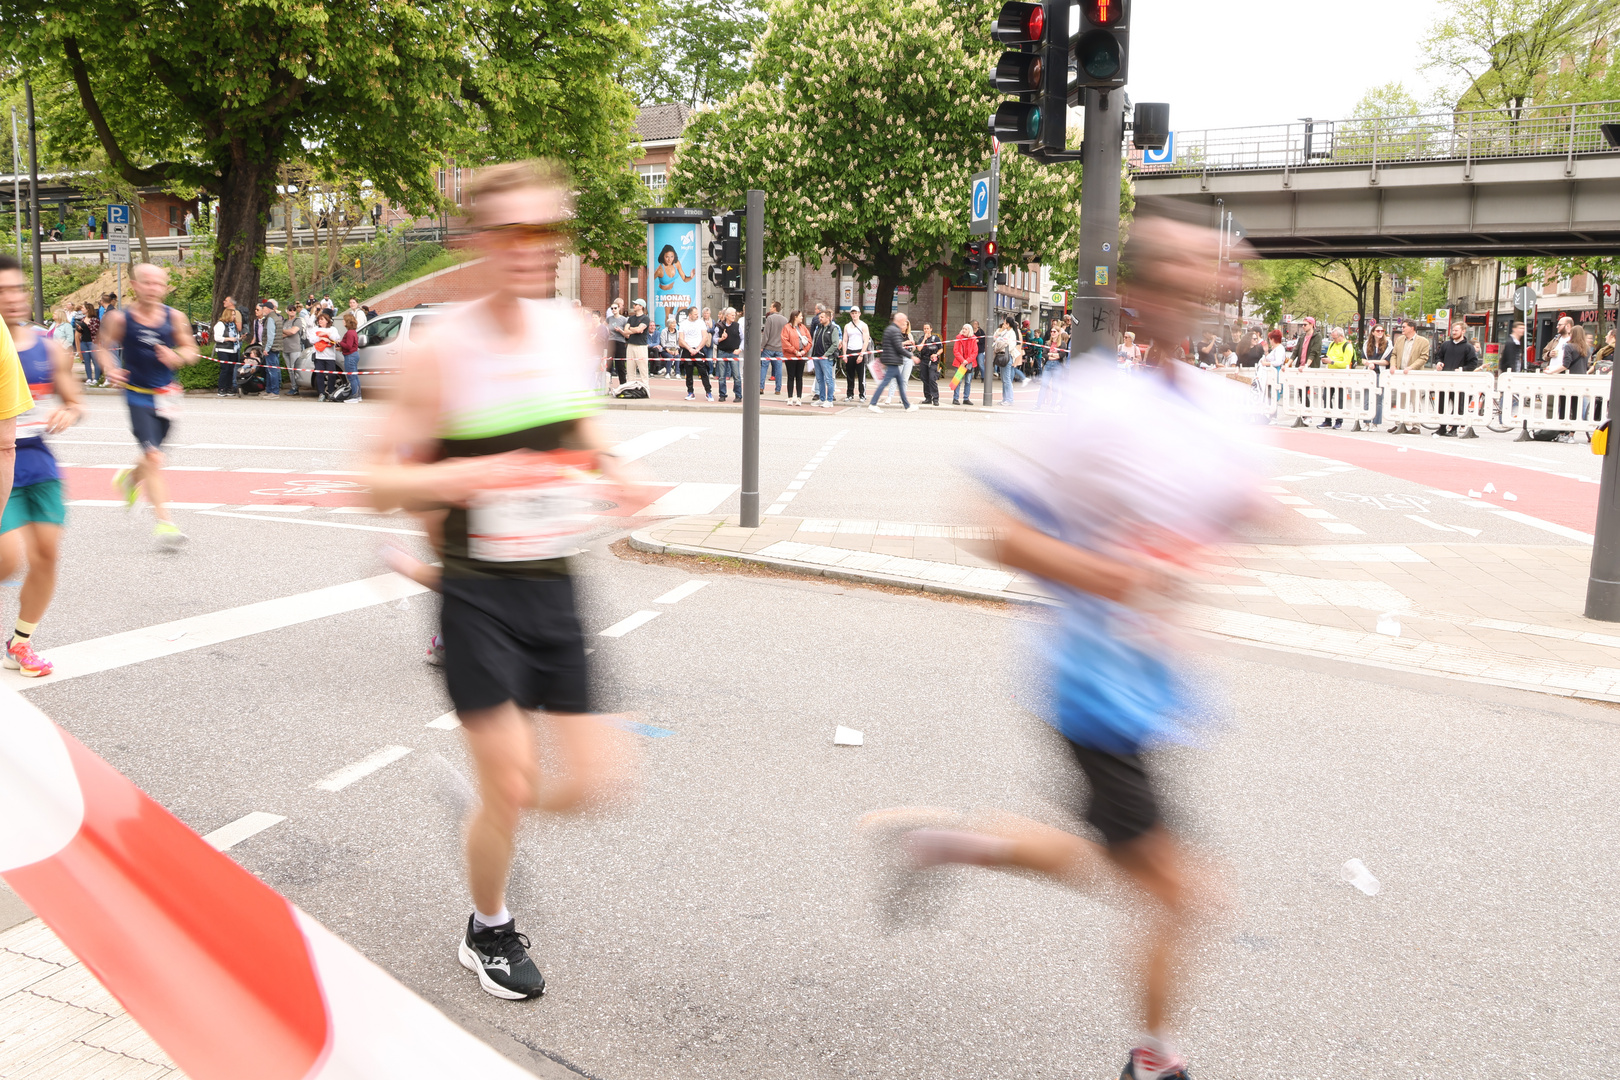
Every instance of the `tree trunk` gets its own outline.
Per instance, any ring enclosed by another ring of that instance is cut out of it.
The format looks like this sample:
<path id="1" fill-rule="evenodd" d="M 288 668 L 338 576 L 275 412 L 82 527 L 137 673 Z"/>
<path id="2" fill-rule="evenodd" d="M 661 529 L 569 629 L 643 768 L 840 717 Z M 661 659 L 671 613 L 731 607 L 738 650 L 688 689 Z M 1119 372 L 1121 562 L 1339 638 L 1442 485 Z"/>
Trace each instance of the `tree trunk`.
<path id="1" fill-rule="evenodd" d="M 275 192 L 276 162 L 250 158 L 243 147 L 233 147 L 231 166 L 221 175 L 217 216 L 213 294 L 214 311 L 219 313 L 225 296 L 234 297 L 240 310 L 251 311 L 259 298 L 260 258 L 265 245 L 269 212 Z"/>
<path id="2" fill-rule="evenodd" d="M 1365 341 L 1366 315 L 1366 283 L 1364 282 L 1358 285 L 1357 298 L 1357 320 L 1355 340 L 1358 351 L 1363 349 Z"/>
<path id="3" fill-rule="evenodd" d="M 878 328 L 875 332 L 880 335 L 890 320 L 894 309 L 894 298 L 898 282 L 898 274 L 879 272 L 877 278 L 878 283 L 876 295 L 874 299 L 874 324 Z"/>
<path id="4" fill-rule="evenodd" d="M 139 189 L 133 187 L 133 217 L 140 246 L 142 263 L 151 263 L 147 236 L 144 226 L 144 208 L 142 204 Z"/>
<path id="5" fill-rule="evenodd" d="M 1375 321 L 1381 321 L 1381 287 L 1383 274 L 1381 272 L 1374 276 L 1373 293 L 1373 317 Z"/>
<path id="6" fill-rule="evenodd" d="M 293 248 L 294 244 L 293 229 L 296 204 L 285 197 L 283 201 L 284 215 L 284 229 L 285 245 L 284 254 L 287 262 L 290 299 L 296 299 L 299 292 L 296 276 L 296 267 Z"/>

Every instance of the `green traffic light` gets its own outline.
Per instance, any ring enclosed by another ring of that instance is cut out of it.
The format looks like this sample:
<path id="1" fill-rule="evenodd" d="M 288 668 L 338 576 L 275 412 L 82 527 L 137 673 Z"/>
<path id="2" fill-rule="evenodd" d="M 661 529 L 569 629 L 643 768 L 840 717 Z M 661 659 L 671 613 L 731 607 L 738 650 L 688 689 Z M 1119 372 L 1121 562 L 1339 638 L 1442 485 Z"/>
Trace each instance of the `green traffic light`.
<path id="1" fill-rule="evenodd" d="M 1094 79 L 1110 79 L 1118 74 L 1122 66 L 1122 54 L 1120 44 L 1116 36 L 1108 31 L 1093 31 L 1082 36 L 1074 49 L 1079 68 L 1088 76 Z"/>
<path id="2" fill-rule="evenodd" d="M 1042 126 L 1042 115 L 1041 110 L 1038 106 L 1028 110 L 1025 116 L 1025 126 L 1024 137 L 1029 140 L 1037 140 L 1041 134 Z"/>

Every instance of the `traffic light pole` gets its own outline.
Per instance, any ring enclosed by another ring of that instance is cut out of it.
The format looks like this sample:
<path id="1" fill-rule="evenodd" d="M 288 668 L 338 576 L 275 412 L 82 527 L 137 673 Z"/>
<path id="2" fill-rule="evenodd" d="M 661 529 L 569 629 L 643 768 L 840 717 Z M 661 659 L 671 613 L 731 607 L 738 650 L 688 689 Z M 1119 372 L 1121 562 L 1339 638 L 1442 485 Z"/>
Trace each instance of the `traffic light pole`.
<path id="1" fill-rule="evenodd" d="M 749 190 L 746 195 L 744 267 L 745 300 L 744 307 L 743 415 L 742 478 L 740 500 L 740 525 L 745 528 L 757 528 L 760 523 L 759 490 L 759 419 L 761 382 L 760 359 L 763 335 L 764 291 L 763 246 L 765 195 L 763 190 Z"/>
<path id="2" fill-rule="evenodd" d="M 985 331 L 987 336 L 986 343 L 985 371 L 981 371 L 982 403 L 986 409 L 993 406 L 992 377 L 994 373 L 994 354 L 989 344 L 990 337 L 1000 328 L 996 318 L 994 299 L 998 294 L 995 277 L 1000 264 L 998 260 L 996 269 L 990 269 L 985 273 L 986 307 Z M 992 188 L 999 193 L 999 164 L 1000 150 L 998 142 L 991 158 Z M 996 233 L 993 227 L 990 236 L 994 238 Z"/>
<path id="3" fill-rule="evenodd" d="M 1584 614 L 1590 619 L 1620 623 L 1620 448 L 1617 444 L 1615 428 L 1610 424 L 1608 445 L 1602 460 L 1600 488 L 1592 558 L 1590 565 L 1587 595 Z M 1611 401 L 1616 400 L 1612 395 L 1620 391 L 1620 365 L 1616 365 L 1611 377 Z"/>
<path id="4" fill-rule="evenodd" d="M 1084 140 L 1082 150 L 1081 234 L 1071 353 L 1076 358 L 1101 347 L 1111 358 L 1118 343 L 1120 312 L 1117 288 L 1118 251 L 1120 242 L 1119 213 L 1123 136 L 1123 111 L 1117 90 L 1109 93 L 1104 106 L 1104 95 L 1096 89 L 1082 88 L 1084 104 Z"/>

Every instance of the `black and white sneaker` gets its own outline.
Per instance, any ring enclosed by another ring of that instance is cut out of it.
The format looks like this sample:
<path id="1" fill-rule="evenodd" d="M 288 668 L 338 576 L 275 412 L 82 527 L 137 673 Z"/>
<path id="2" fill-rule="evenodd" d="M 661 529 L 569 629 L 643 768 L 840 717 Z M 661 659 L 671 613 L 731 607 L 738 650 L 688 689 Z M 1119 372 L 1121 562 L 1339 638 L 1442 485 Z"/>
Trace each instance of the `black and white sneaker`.
<path id="1" fill-rule="evenodd" d="M 544 991 L 544 978 L 528 954 L 529 940 L 515 929 L 515 920 L 496 927 L 478 929 L 469 914 L 467 928 L 458 951 L 459 960 L 464 967 L 478 975 L 482 989 L 493 996 L 509 1000 L 523 1000 L 541 996 Z"/>

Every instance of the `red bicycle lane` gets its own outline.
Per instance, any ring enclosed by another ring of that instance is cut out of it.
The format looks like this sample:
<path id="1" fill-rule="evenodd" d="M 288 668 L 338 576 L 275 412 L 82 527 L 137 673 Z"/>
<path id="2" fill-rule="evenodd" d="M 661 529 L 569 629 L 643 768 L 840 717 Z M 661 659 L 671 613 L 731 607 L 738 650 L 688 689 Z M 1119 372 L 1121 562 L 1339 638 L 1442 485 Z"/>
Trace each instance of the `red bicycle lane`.
<path id="1" fill-rule="evenodd" d="M 164 472 L 171 502 L 228 505 L 274 505 L 328 508 L 366 506 L 369 489 L 361 474 L 351 472 L 233 471 L 195 471 L 170 469 Z M 621 488 L 604 482 L 594 513 L 606 516 L 633 517 L 676 485 L 666 483 L 644 483 Z M 111 481 L 117 470 L 69 466 L 62 469 L 69 500 L 117 500 L 120 496 Z"/>
<path id="2" fill-rule="evenodd" d="M 1297 429 L 1274 430 L 1275 446 L 1329 458 L 1403 480 L 1465 495 L 1476 491 L 1474 498 L 1505 510 L 1514 511 L 1586 533 L 1594 532 L 1599 489 L 1597 484 L 1517 466 L 1472 460 L 1416 445 L 1405 446 L 1359 439 L 1354 436 Z M 1485 492 L 1486 484 L 1494 485 L 1495 492 Z M 1298 471 L 1310 471 L 1312 466 L 1304 465 Z M 1511 493 L 1517 500 L 1505 499 Z"/>

